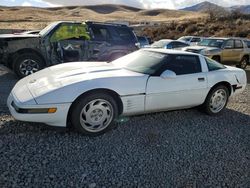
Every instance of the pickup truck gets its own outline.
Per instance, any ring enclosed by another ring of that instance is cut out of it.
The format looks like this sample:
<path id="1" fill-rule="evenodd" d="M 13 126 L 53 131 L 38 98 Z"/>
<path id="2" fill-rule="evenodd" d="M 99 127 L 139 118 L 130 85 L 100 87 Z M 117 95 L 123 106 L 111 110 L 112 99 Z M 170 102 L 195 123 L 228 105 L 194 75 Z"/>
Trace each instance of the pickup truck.
<path id="1" fill-rule="evenodd" d="M 0 62 L 12 69 L 21 78 L 38 71 L 48 66 L 67 62 L 86 61 L 111 61 L 138 49 L 138 41 L 132 29 L 125 25 L 111 23 L 93 22 L 88 21 L 83 23 L 79 22 L 63 21 L 65 22 L 55 22 L 49 25 L 41 31 L 34 34 L 26 33 L 14 34 L 0 35 Z"/>
<path id="2" fill-rule="evenodd" d="M 245 42 L 245 40 L 240 38 L 208 38 L 204 39 L 199 43 L 195 46 L 191 46 L 184 49 L 185 51 L 202 54 L 221 63 L 231 65 L 235 65 L 243 69 L 246 69 L 247 65 L 249 65 L 250 55 L 250 50 Z"/>

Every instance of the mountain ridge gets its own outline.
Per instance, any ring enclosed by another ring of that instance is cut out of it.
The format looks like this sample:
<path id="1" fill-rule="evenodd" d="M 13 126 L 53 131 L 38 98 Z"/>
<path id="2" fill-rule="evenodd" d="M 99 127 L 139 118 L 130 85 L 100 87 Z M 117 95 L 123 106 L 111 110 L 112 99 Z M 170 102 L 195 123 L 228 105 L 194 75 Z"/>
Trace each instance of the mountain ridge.
<path id="1" fill-rule="evenodd" d="M 180 9 L 181 10 L 187 11 L 200 12 L 207 12 L 212 10 L 215 11 L 219 12 L 222 11 L 225 13 L 229 13 L 233 11 L 238 11 L 245 14 L 250 14 L 250 5 L 239 5 L 228 7 L 224 7 L 214 3 L 212 3 L 208 1 L 204 1 L 204 2 L 199 3 L 192 6 L 190 6 Z"/>

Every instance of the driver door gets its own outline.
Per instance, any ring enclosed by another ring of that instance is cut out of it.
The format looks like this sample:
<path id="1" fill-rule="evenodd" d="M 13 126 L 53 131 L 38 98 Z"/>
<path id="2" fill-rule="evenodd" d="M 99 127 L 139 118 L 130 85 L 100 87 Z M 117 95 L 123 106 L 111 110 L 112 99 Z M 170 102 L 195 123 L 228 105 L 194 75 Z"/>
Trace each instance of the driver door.
<path id="1" fill-rule="evenodd" d="M 200 61 L 199 57 L 194 55 L 170 55 L 172 56 L 168 62 L 163 66 L 165 66 L 163 70 L 170 70 L 176 73 L 177 76 L 174 78 L 165 79 L 159 76 L 153 76 L 149 78 L 146 90 L 146 96 L 145 111 L 149 112 L 152 111 L 159 111 L 175 109 L 190 107 L 202 104 L 206 97 L 208 89 L 207 88 L 207 80 L 206 73 L 202 72 Z"/>

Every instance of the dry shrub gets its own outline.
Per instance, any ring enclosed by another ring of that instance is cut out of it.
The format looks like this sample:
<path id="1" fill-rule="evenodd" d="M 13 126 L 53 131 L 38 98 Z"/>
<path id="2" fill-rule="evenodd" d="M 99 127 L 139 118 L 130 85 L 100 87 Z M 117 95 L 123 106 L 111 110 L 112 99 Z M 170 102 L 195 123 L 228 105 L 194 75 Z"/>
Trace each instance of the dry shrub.
<path id="1" fill-rule="evenodd" d="M 145 35 L 151 37 L 153 41 L 162 39 L 166 38 L 171 39 L 176 39 L 182 36 L 187 35 L 197 35 L 207 37 L 213 36 L 224 37 L 234 36 L 237 37 L 246 37 L 250 38 L 250 20 L 241 18 L 241 19 L 237 18 L 237 19 L 232 20 L 228 18 L 226 19 L 225 17 L 224 21 L 217 21 L 201 20 L 198 23 L 193 21 L 179 22 L 180 23 L 175 22 L 169 23 L 171 24 L 166 24 L 159 27 L 153 27 L 144 29 L 142 35 Z"/>
<path id="2" fill-rule="evenodd" d="M 237 19 L 235 23 L 237 24 L 235 25 L 242 25 L 243 23 L 242 19 Z"/>
<path id="3" fill-rule="evenodd" d="M 185 34 L 188 35 L 189 35 L 198 31 L 197 28 L 197 26 L 195 25 L 192 25 L 188 26 L 185 30 Z"/>
<path id="4" fill-rule="evenodd" d="M 176 31 L 179 32 L 184 32 L 185 31 L 185 27 L 181 24 L 179 24 L 178 26 L 177 24 Z"/>

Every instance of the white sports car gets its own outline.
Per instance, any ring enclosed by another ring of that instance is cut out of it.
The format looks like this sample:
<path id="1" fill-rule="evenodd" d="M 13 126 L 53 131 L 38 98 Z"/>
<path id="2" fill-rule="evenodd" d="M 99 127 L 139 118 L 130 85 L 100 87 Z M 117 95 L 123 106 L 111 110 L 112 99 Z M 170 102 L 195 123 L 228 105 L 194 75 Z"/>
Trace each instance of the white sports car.
<path id="1" fill-rule="evenodd" d="M 129 54 L 110 63 L 100 62 L 82 62 L 62 64 L 50 67 L 22 79 L 16 84 L 8 98 L 8 106 L 11 113 L 17 120 L 35 122 L 41 122 L 55 126 L 66 127 L 69 122 L 80 132 L 90 135 L 95 135 L 103 133 L 115 125 L 114 120 L 120 115 L 125 116 L 155 112 L 189 108 L 202 105 L 203 109 L 210 115 L 219 114 L 225 107 L 229 97 L 242 92 L 246 86 L 246 73 L 241 69 L 222 65 L 212 60 L 201 55 L 192 53 L 172 50 L 150 49 L 145 49 Z"/>

